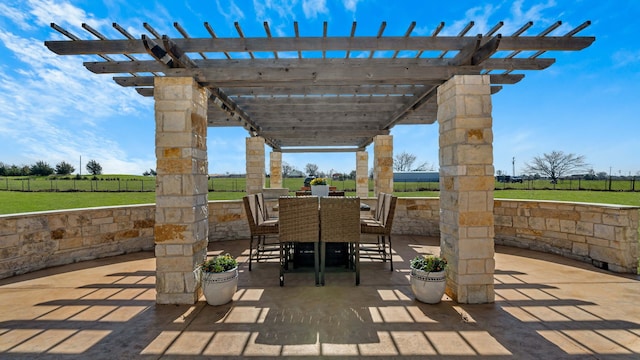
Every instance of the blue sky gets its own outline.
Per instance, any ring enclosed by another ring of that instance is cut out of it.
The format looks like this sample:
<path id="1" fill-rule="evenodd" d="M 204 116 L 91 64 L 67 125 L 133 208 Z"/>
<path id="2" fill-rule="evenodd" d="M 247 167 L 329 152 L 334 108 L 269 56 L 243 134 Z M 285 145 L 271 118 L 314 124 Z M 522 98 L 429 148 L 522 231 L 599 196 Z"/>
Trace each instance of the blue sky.
<path id="1" fill-rule="evenodd" d="M 469 34 L 485 33 L 499 21 L 506 22 L 499 33 L 510 35 L 528 21 L 535 23 L 524 35 L 536 35 L 559 19 L 564 24 L 550 35 L 562 35 L 589 19 L 593 24 L 578 35 L 597 37 L 592 46 L 580 52 L 552 52 L 557 62 L 545 71 L 528 71 L 520 83 L 506 86 L 493 97 L 494 147 L 495 169 L 511 174 L 513 157 L 517 174 L 535 156 L 555 150 L 584 155 L 592 170 L 624 175 L 640 174 L 639 140 L 640 46 L 637 36 L 640 1 L 547 0 L 493 1 L 283 0 L 176 0 L 172 1 L 94 0 L 2 0 L 0 6 L 0 162 L 26 166 L 42 159 L 53 166 L 64 160 L 78 166 L 81 157 L 84 165 L 90 159 L 98 160 L 107 174 L 138 174 L 155 167 L 153 99 L 139 96 L 134 89 L 117 86 L 108 75 L 95 75 L 82 66 L 82 61 L 96 61 L 94 57 L 58 56 L 44 48 L 44 41 L 62 37 L 48 26 L 52 21 L 82 38 L 92 37 L 79 26 L 84 22 L 111 38 L 122 38 L 110 25 L 116 21 L 136 37 L 146 32 L 141 24 L 148 22 L 161 33 L 180 37 L 172 24 L 176 20 L 194 37 L 208 37 L 202 22 L 210 22 L 219 37 L 238 37 L 233 22 L 239 20 L 246 37 L 265 37 L 263 21 L 269 22 L 273 36 L 293 36 L 293 22 L 298 20 L 302 36 L 322 36 L 322 22 L 327 21 L 329 36 L 349 36 L 352 21 L 358 21 L 356 36 L 375 36 L 382 21 L 388 22 L 384 35 L 402 36 L 412 21 L 417 21 L 414 35 L 429 35 L 442 20 L 446 23 L 441 35 L 456 35 L 471 20 L 476 24 Z M 209 173 L 243 173 L 246 132 L 242 129 L 208 128 Z M 438 166 L 438 126 L 396 126 L 392 131 L 395 154 L 405 151 L 417 156 L 417 162 Z M 350 153 L 333 154 L 283 154 L 283 160 L 301 170 L 308 163 L 317 164 L 321 171 L 349 172 L 355 168 L 355 156 Z"/>

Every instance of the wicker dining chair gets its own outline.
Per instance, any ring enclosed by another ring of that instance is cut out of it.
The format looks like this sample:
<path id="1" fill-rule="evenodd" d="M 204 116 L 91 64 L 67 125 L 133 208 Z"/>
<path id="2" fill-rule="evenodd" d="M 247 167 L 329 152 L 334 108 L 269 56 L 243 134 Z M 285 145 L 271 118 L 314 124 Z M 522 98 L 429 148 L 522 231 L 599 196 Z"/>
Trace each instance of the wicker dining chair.
<path id="1" fill-rule="evenodd" d="M 379 252 L 382 259 L 385 263 L 388 259 L 390 263 L 390 270 L 393 271 L 392 250 L 391 230 L 392 228 L 396 205 L 397 201 L 397 197 L 390 194 L 384 194 L 384 204 L 381 221 L 377 222 L 369 221 L 360 221 L 361 235 L 377 235 L 378 250 L 367 247 L 360 250 L 369 252 L 374 251 Z M 370 246 L 370 243 L 363 241 L 362 242 L 366 246 Z M 388 244 L 388 252 L 387 249 L 387 242 Z"/>
<path id="2" fill-rule="evenodd" d="M 279 233 L 279 225 L 277 219 L 266 219 L 262 218 L 258 210 L 258 199 L 256 194 L 251 194 L 243 197 L 244 208 L 246 213 L 250 231 L 249 264 L 249 271 L 252 271 L 252 261 L 255 256 L 256 262 L 262 259 L 278 258 L 275 256 L 263 255 L 277 250 L 275 247 L 276 243 L 271 244 L 267 242 L 267 236 L 272 235 L 277 236 Z M 254 238 L 257 239 L 256 245 L 254 250 Z"/>
<path id="3" fill-rule="evenodd" d="M 315 284 L 319 285 L 319 246 L 318 242 L 319 238 L 319 230 L 318 197 L 312 196 L 310 197 L 280 197 L 278 206 L 279 210 L 279 230 L 280 252 L 280 286 L 284 286 L 284 276 L 285 268 L 289 260 L 288 253 L 289 245 L 293 243 L 314 243 L 314 252 Z"/>
<path id="4" fill-rule="evenodd" d="M 361 221 L 367 221 L 382 222 L 382 217 L 384 209 L 385 197 L 386 193 L 380 192 L 378 195 L 375 208 L 373 214 L 370 213 L 366 214 L 361 214 L 360 217 Z"/>
<path id="5" fill-rule="evenodd" d="M 262 222 L 277 219 L 277 217 L 269 214 L 267 205 L 266 204 L 264 196 L 264 193 L 261 192 L 256 194 L 256 205 L 258 217 L 259 221 Z"/>
<path id="6" fill-rule="evenodd" d="M 387 249 L 385 244 L 380 236 L 376 236 L 373 240 L 369 237 L 362 237 L 360 244 L 360 258 L 380 260 L 386 263 L 387 259 Z M 387 193 L 379 192 L 377 198 L 376 205 L 373 211 L 367 214 L 361 214 L 360 218 L 361 224 L 369 224 L 376 227 L 382 227 L 384 222 L 385 205 L 385 201 L 387 198 Z"/>
<path id="7" fill-rule="evenodd" d="M 321 285 L 325 285 L 326 244 L 332 242 L 348 243 L 349 255 L 349 261 L 353 262 L 355 269 L 355 282 L 358 286 L 360 282 L 359 248 L 360 232 L 360 199 L 357 197 L 320 197 L 320 243 Z"/>

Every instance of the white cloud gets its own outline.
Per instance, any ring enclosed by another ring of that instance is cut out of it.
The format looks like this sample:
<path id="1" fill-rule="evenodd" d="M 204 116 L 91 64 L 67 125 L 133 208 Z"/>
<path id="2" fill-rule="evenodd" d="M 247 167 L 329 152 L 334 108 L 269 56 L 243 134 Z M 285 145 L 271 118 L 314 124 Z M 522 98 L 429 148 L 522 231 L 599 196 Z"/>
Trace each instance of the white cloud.
<path id="1" fill-rule="evenodd" d="M 0 149 L 3 154 L 2 162 L 9 163 L 26 164 L 41 160 L 54 164 L 63 161 L 75 161 L 80 155 L 98 159 L 106 173 L 138 173 L 155 165 L 152 144 L 148 153 L 143 153 L 144 160 L 133 158 L 122 149 L 118 134 L 106 128 L 113 125 L 105 121 L 126 117 L 134 118 L 141 117 L 142 111 L 152 114 L 152 102 L 138 95 L 131 89 L 125 89 L 114 83 L 110 77 L 93 74 L 83 67 L 82 61 L 94 61 L 93 57 L 65 57 L 54 54 L 45 47 L 42 39 L 12 32 L 0 27 L 0 42 L 8 50 L 0 67 L 0 91 L 3 95 L 0 99 L 0 106 L 3 110 L 0 116 Z M 49 27 L 47 17 L 68 27 L 67 21 L 78 21 L 73 26 L 78 27 L 81 22 L 93 18 L 66 2 L 55 4 L 51 1 L 32 1 L 26 4 L 32 8 L 3 7 L 9 10 L 5 15 L 18 11 L 26 16 L 22 19 Z M 18 26 L 24 31 L 35 34 L 40 29 Z M 95 24 L 108 24 L 104 20 L 93 19 Z M 60 34 L 51 32 L 55 38 L 62 38 Z"/>
<path id="2" fill-rule="evenodd" d="M 22 30 L 32 30 L 36 28 L 29 22 L 29 18 L 28 14 L 21 11 L 14 7 L 10 7 L 10 6 L 6 4 L 0 3 L 0 14 L 10 20 L 18 26 Z"/>
<path id="3" fill-rule="evenodd" d="M 620 49 L 622 50 L 617 51 L 612 54 L 611 58 L 614 64 L 614 67 L 624 67 L 628 65 L 640 64 L 640 50 L 635 50 L 635 51 L 624 49 Z"/>
<path id="4" fill-rule="evenodd" d="M 257 20 L 262 21 L 268 21 L 274 13 L 276 15 L 280 18 L 283 19 L 293 18 L 295 16 L 294 12 L 294 8 L 297 6 L 298 2 L 297 0 L 253 0 L 253 4 L 256 12 Z"/>
<path id="5" fill-rule="evenodd" d="M 229 1 L 226 8 L 224 7 L 220 0 L 216 0 L 217 9 L 220 14 L 226 19 L 227 23 L 232 22 L 238 21 L 244 19 L 244 14 L 241 9 L 234 0 Z"/>
<path id="6" fill-rule="evenodd" d="M 303 5 L 303 11 L 307 19 L 312 18 L 316 18 L 320 14 L 325 14 L 329 13 L 329 11 L 326 4 L 326 0 L 303 0 L 302 7 Z"/>
<path id="7" fill-rule="evenodd" d="M 37 24 L 43 26 L 48 26 L 52 22 L 69 29 L 81 30 L 81 23 L 86 23 L 95 28 L 104 27 L 111 25 L 108 21 L 94 18 L 93 14 L 87 13 L 83 10 L 74 6 L 67 1 L 55 0 L 28 0 L 27 3 L 30 7 L 29 12 L 34 17 Z"/>
<path id="8" fill-rule="evenodd" d="M 363 0 L 343 0 L 343 4 L 346 10 L 351 12 L 355 14 L 357 10 L 357 4 Z"/>

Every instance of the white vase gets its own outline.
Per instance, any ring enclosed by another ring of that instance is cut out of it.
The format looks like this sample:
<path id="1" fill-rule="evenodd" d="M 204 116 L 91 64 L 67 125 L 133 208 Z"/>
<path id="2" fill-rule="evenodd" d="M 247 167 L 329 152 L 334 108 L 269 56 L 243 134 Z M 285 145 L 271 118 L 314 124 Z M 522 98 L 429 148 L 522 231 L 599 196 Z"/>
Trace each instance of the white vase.
<path id="1" fill-rule="evenodd" d="M 311 194 L 318 197 L 327 196 L 329 195 L 329 185 L 312 185 L 311 188 Z"/>
<path id="2" fill-rule="evenodd" d="M 433 272 L 428 272 L 412 268 L 410 277 L 411 287 L 412 290 L 416 299 L 422 302 L 430 304 L 435 304 L 441 301 L 443 295 L 444 295 L 446 284 L 446 276 L 445 271 Z"/>
<path id="3" fill-rule="evenodd" d="M 233 296 L 237 290 L 238 276 L 238 267 L 224 272 L 219 273 L 201 272 L 200 277 L 203 292 L 206 300 L 209 305 L 220 305 L 225 304 L 231 301 Z"/>

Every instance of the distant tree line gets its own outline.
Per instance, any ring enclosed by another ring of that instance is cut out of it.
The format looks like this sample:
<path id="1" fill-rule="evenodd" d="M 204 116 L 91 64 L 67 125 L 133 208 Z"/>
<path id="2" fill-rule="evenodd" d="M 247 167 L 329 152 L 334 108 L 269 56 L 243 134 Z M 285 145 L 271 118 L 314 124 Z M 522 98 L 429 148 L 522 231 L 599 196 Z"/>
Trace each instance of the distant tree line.
<path id="1" fill-rule="evenodd" d="M 74 172 L 75 168 L 71 164 L 64 161 L 56 164 L 55 168 L 46 162 L 44 161 L 38 161 L 32 165 L 23 165 L 19 166 L 14 164 L 11 165 L 0 162 L 0 176 L 47 176 L 55 174 L 58 175 L 68 175 Z M 102 174 L 102 167 L 96 160 L 90 160 L 86 165 L 86 169 L 90 175 L 98 175 Z"/>

